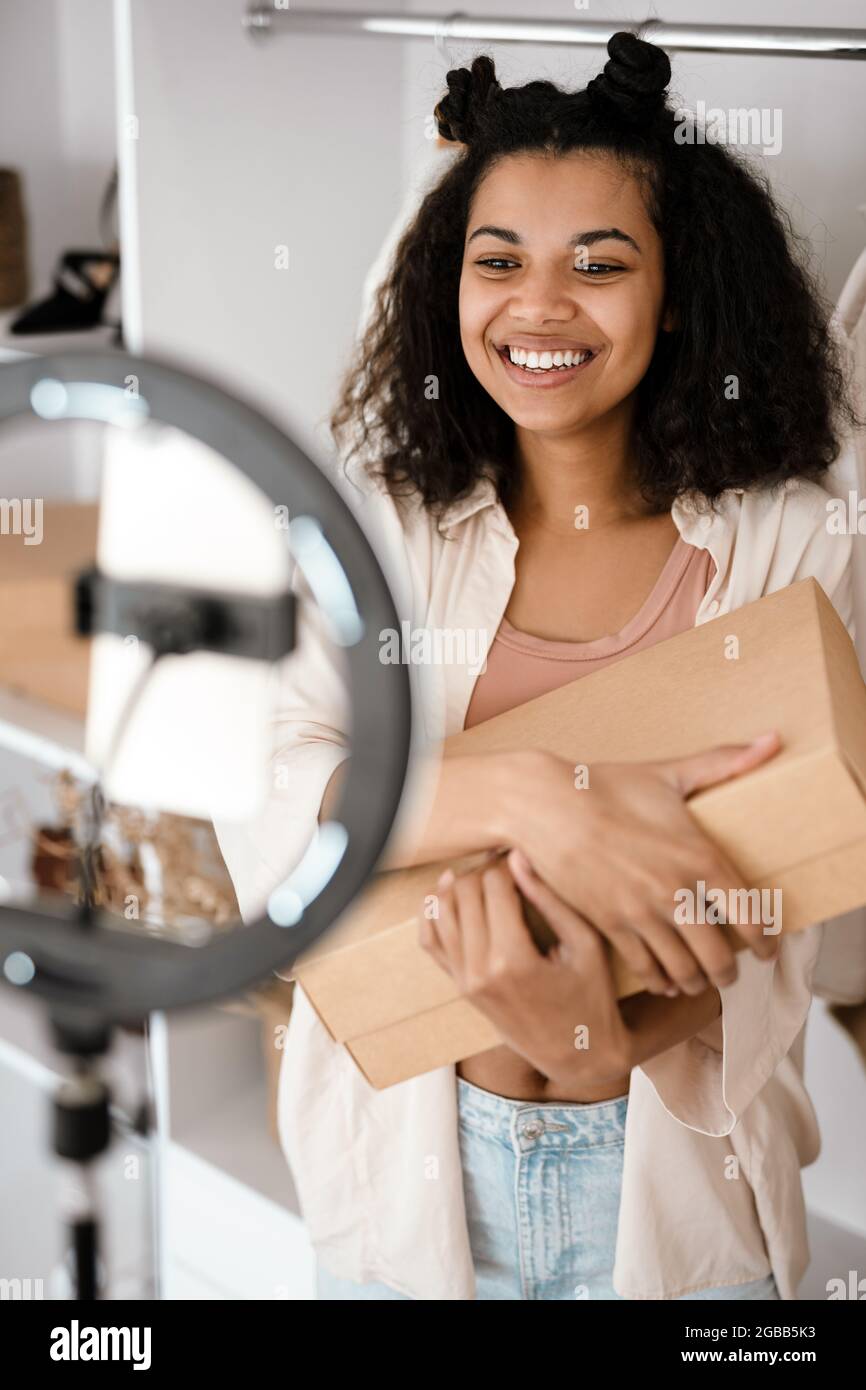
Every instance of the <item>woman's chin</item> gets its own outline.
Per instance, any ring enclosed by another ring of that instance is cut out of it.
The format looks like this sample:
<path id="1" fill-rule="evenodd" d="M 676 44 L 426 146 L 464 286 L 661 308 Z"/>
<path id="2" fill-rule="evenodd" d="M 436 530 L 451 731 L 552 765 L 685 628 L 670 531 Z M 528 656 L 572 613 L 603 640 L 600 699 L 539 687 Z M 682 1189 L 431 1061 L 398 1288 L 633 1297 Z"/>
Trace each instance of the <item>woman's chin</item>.
<path id="1" fill-rule="evenodd" d="M 510 399 L 499 398 L 497 402 L 517 427 L 535 431 L 571 431 L 585 428 L 595 417 L 595 412 L 588 411 L 585 405 L 579 402 L 553 402 L 548 400 L 516 401 Z"/>

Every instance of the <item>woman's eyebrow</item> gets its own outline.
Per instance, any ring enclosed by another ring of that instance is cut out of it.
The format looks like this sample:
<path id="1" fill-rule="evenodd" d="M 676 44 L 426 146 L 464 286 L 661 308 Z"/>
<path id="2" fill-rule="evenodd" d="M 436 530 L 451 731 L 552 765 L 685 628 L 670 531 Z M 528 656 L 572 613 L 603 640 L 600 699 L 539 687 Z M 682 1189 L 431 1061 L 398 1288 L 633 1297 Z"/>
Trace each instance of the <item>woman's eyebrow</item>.
<path id="1" fill-rule="evenodd" d="M 639 246 L 631 236 L 617 228 L 603 228 L 577 233 L 569 239 L 566 245 L 573 247 L 581 245 L 589 247 L 603 241 L 611 240 L 623 242 L 631 246 L 638 254 L 642 254 Z M 467 245 L 480 235 L 488 235 L 515 245 L 523 245 L 522 239 L 516 231 L 490 224 L 484 224 L 473 231 L 467 241 Z"/>

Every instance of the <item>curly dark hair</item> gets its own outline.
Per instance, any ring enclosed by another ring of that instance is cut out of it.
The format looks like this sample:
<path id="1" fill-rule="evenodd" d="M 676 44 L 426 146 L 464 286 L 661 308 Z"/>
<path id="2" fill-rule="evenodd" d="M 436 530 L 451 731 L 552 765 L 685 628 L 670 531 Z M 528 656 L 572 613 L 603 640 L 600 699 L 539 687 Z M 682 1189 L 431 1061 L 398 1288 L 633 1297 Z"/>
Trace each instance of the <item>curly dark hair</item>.
<path id="1" fill-rule="evenodd" d="M 497 161 L 523 151 L 562 155 L 581 150 L 608 152 L 639 180 L 649 216 L 662 241 L 667 304 L 676 312 L 676 330 L 659 333 L 653 357 L 637 392 L 635 422 L 636 485 L 651 509 L 662 511 L 683 493 L 711 503 L 726 489 L 780 486 L 795 476 L 817 481 L 838 455 L 841 423 L 861 424 L 847 395 L 845 374 L 816 277 L 787 213 L 776 204 L 767 178 L 723 144 L 675 139 L 684 118 L 665 98 L 672 69 L 664 51 L 627 31 L 610 38 L 606 66 L 583 90 L 570 93 L 545 80 L 503 90 L 488 55 L 447 74 L 448 91 L 434 109 L 440 135 L 467 147 L 427 194 L 397 247 L 329 424 L 338 448 L 352 442 L 343 462 L 362 449 L 365 468 L 382 476 L 391 495 L 417 494 L 434 511 L 469 493 L 482 474 L 492 477 L 505 507 L 516 494 L 515 424 L 478 382 L 465 360 L 459 333 L 458 296 L 468 215 L 475 190 Z M 725 399 L 724 380 L 734 373 L 740 381 L 738 405 Z M 439 398 L 430 401 L 424 389 L 431 372 L 438 377 Z"/>

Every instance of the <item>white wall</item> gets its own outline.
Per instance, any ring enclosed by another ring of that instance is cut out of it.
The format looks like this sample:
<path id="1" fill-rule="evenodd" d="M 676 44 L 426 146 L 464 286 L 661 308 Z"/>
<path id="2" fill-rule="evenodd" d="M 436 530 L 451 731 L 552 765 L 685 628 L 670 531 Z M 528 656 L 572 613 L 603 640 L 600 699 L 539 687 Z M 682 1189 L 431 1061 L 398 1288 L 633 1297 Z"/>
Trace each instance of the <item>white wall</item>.
<path id="1" fill-rule="evenodd" d="M 316 421 L 328 413 L 359 314 L 361 283 L 401 197 L 401 71 L 399 50 L 371 40 L 252 38 L 241 31 L 242 0 L 131 0 L 140 225 L 143 343 L 147 351 L 205 371 L 294 427 L 309 446 Z M 275 269 L 275 247 L 288 246 L 289 269 Z"/>
<path id="2" fill-rule="evenodd" d="M 115 137 L 111 0 L 27 0 L 26 4 L 5 0 L 0 8 L 0 164 L 22 172 L 28 225 L 31 274 L 29 300 L 48 291 L 56 259 L 64 249 L 100 246 L 98 216 L 100 201 L 115 158 Z"/>

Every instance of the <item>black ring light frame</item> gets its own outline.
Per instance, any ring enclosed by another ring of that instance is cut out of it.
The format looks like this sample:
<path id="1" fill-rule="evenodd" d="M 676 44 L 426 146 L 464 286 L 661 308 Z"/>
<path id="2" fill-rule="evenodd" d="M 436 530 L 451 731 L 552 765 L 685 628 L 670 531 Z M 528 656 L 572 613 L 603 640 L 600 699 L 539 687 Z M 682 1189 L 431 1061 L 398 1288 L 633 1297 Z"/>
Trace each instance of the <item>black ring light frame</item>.
<path id="1" fill-rule="evenodd" d="M 384 628 L 400 628 L 395 605 L 370 544 L 345 501 L 303 450 L 264 415 L 212 384 L 162 362 L 121 352 L 75 351 L 0 366 L 0 422 L 33 413 L 32 388 L 48 378 L 65 384 L 110 385 L 126 392 L 129 376 L 135 377 L 152 422 L 181 428 L 238 467 L 277 505 L 287 505 L 289 517 L 313 517 L 342 565 L 364 625 L 359 641 L 345 647 L 352 703 L 351 754 L 348 778 L 333 816 L 348 829 L 348 842 L 336 872 L 293 927 L 278 926 L 266 916 L 239 929 L 213 933 L 204 944 L 185 944 L 125 930 L 117 918 L 97 908 L 80 920 L 74 908 L 40 895 L 23 904 L 0 903 L 0 963 L 13 951 L 25 952 L 36 971 L 29 984 L 10 986 L 47 1004 L 52 1018 L 84 1037 L 89 1027 L 142 1020 L 149 1012 L 208 1002 L 250 987 L 273 971 L 287 966 L 333 923 L 361 891 L 384 849 L 400 800 L 409 759 L 411 732 L 411 695 L 407 669 L 380 661 L 378 635 Z"/>

